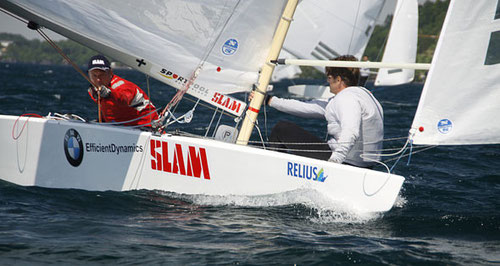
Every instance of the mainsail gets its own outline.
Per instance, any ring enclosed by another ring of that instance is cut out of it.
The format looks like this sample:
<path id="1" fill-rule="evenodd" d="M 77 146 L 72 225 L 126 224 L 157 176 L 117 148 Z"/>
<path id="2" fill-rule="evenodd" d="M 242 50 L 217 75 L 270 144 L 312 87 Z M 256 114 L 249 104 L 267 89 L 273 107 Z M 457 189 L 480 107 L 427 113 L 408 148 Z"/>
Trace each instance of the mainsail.
<path id="1" fill-rule="evenodd" d="M 269 1 L 263 0 L 227 0 L 221 1 L 199 0 L 145 0 L 141 1 L 127 0 L 53 0 L 49 1 L 27 0 L 1 0 L 0 6 L 98 51 L 178 89 L 182 89 L 189 83 L 188 93 L 235 115 L 241 115 L 246 104 L 231 98 L 225 94 L 243 91 L 249 91 L 257 80 L 259 69 L 264 63 L 275 29 L 285 4 L 284 0 Z"/>
<path id="2" fill-rule="evenodd" d="M 387 42 L 382 60 L 382 62 L 401 63 L 416 63 L 418 28 L 418 4 L 417 0 L 398 0 L 391 26 Z M 414 80 L 415 69 L 405 69 L 397 68 L 393 69 L 381 68 L 378 72 L 377 77 L 374 84 L 378 86 L 389 85 L 398 85 L 408 83 Z"/>
<path id="3" fill-rule="evenodd" d="M 300 2 L 294 15 L 294 20 L 287 35 L 282 51 L 279 58 L 291 58 L 328 60 L 340 55 L 349 54 L 355 55 L 359 59 L 363 54 L 370 37 L 372 33 L 377 19 L 386 0 L 369 1 L 359 0 L 355 1 L 333 0 L 308 0 Z M 273 80 L 277 80 L 285 78 L 292 78 L 301 71 L 298 66 L 278 66 L 273 73 Z M 325 70 L 321 67 L 317 67 L 321 72 Z"/>
<path id="4" fill-rule="evenodd" d="M 411 129 L 411 136 L 415 144 L 435 144 L 446 145 L 469 144 L 495 144 L 500 143 L 500 122 L 495 118 L 500 112 L 499 102 L 500 94 L 500 1 L 481 0 L 479 1 L 451 1 L 436 50 Z"/>

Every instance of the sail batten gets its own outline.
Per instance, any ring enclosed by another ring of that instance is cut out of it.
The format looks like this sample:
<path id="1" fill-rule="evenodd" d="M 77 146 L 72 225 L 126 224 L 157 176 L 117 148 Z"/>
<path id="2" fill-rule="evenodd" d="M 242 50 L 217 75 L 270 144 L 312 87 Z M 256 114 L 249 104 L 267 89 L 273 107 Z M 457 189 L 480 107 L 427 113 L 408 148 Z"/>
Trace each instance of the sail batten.
<path id="1" fill-rule="evenodd" d="M 235 115 L 241 115 L 246 104 L 228 96 L 227 94 L 251 90 L 258 77 L 259 68 L 263 65 L 276 27 L 285 4 L 284 0 L 275 1 L 255 0 L 244 1 L 232 0 L 217 1 L 203 0 L 163 0 L 159 1 L 107 0 L 55 0 L 47 1 L 25 0 L 8 0 L 0 2 L 0 6 L 8 10 L 68 37 L 178 89 L 182 89 L 196 70 L 202 68 L 187 93 L 203 100 Z M 226 95 L 223 102 L 218 100 L 216 94 Z"/>
<path id="2" fill-rule="evenodd" d="M 489 144 L 500 144 L 500 123 L 496 117 L 500 112 L 498 101 L 500 97 L 500 64 L 487 64 L 487 58 L 491 56 L 492 52 L 499 54 L 498 49 L 490 50 L 492 33 L 500 31 L 500 20 L 494 18 L 498 2 L 494 1 L 482 0 L 480 1 L 451 1 L 432 63 L 422 94 L 412 126 L 412 139 L 415 144 L 444 145 Z"/>

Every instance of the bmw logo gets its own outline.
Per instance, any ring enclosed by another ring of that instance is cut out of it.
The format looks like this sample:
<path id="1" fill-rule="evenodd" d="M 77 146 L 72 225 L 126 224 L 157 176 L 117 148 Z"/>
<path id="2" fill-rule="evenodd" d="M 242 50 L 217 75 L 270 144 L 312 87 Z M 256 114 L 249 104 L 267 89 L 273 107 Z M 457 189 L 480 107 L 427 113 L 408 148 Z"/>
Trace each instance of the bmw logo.
<path id="1" fill-rule="evenodd" d="M 78 132 L 74 129 L 69 129 L 66 133 L 64 139 L 64 149 L 66 157 L 68 161 L 72 166 L 76 167 L 80 165 L 82 161 L 84 152 L 83 145 L 81 137 Z"/>
<path id="2" fill-rule="evenodd" d="M 228 39 L 224 44 L 222 47 L 222 50 L 223 54 L 228 55 L 232 55 L 237 51 L 238 47 L 238 41 L 235 39 Z"/>

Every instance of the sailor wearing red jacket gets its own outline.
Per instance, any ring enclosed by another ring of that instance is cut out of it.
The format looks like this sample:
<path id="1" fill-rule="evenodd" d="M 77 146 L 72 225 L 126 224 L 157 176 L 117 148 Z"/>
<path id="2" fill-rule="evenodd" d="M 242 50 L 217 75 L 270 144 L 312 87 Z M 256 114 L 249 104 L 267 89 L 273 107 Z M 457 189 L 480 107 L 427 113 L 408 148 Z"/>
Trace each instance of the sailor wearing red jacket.
<path id="1" fill-rule="evenodd" d="M 91 58 L 88 63 L 88 73 L 91 80 L 94 84 L 100 88 L 101 103 L 101 113 L 105 122 L 120 122 L 131 121 L 123 124 L 124 125 L 133 126 L 138 125 L 151 126 L 151 121 L 158 119 L 158 115 L 155 110 L 155 106 L 150 102 L 149 98 L 143 90 L 133 83 L 113 74 L 109 61 L 103 55 L 96 55 Z M 90 96 L 96 103 L 98 98 L 97 93 L 97 88 L 92 87 L 87 90 Z"/>

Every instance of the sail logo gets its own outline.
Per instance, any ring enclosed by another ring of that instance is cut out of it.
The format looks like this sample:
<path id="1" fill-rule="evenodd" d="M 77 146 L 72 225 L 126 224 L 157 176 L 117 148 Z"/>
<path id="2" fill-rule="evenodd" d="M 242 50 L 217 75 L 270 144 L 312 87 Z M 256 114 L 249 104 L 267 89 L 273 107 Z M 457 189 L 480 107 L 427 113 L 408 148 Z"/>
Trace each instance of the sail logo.
<path id="1" fill-rule="evenodd" d="M 192 146 L 187 146 L 187 148 L 183 148 L 183 145 L 179 144 L 169 143 L 165 141 L 156 140 L 150 139 L 151 165 L 152 170 L 160 171 L 170 173 L 186 176 L 200 178 L 203 173 L 203 178 L 209 180 L 210 178 L 210 172 L 205 148 L 199 148 Z"/>
<path id="2" fill-rule="evenodd" d="M 188 80 L 182 76 L 179 75 L 171 71 L 164 68 L 163 67 L 159 73 L 159 74 L 165 78 L 172 80 L 176 83 L 183 85 L 187 84 Z M 192 91 L 204 96 L 207 96 L 208 92 L 208 89 L 196 83 L 192 83 L 189 88 L 191 92 Z"/>
<path id="3" fill-rule="evenodd" d="M 238 46 L 238 41 L 235 39 L 229 39 L 223 44 L 222 49 L 222 53 L 226 55 L 232 55 L 237 52 Z"/>
<path id="4" fill-rule="evenodd" d="M 453 125 L 451 121 L 447 119 L 443 119 L 438 122 L 437 127 L 438 131 L 443 134 L 447 134 L 451 132 Z"/>
<path id="5" fill-rule="evenodd" d="M 287 167 L 287 175 L 289 176 L 301 178 L 313 181 L 322 182 L 324 182 L 328 176 L 327 177 L 322 167 L 318 172 L 318 167 L 296 163 L 288 162 Z"/>
<path id="6" fill-rule="evenodd" d="M 241 102 L 237 100 L 217 92 L 215 92 L 211 100 L 215 104 L 228 109 L 239 114 L 242 104 Z"/>
<path id="7" fill-rule="evenodd" d="M 80 165 L 83 159 L 84 151 L 82 139 L 80 135 L 76 130 L 71 128 L 71 129 L 67 130 L 67 131 L 64 138 L 64 149 L 65 155 L 68 161 L 72 166 L 77 167 Z"/>

